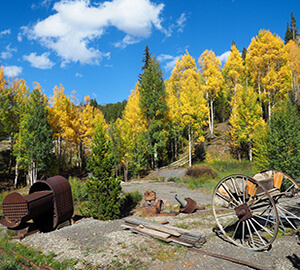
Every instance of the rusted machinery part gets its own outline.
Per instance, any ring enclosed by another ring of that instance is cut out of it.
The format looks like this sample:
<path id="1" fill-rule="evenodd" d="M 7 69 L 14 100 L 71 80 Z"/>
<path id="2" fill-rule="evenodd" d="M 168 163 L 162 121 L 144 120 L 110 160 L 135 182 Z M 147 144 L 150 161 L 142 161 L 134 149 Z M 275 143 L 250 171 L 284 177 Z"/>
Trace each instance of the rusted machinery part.
<path id="1" fill-rule="evenodd" d="M 180 212 L 186 213 L 190 214 L 194 212 L 198 207 L 197 203 L 195 201 L 188 197 L 189 198 L 185 198 L 186 202 L 187 200 L 187 204 L 184 208 L 180 208 Z"/>
<path id="2" fill-rule="evenodd" d="M 61 223 L 71 218 L 74 210 L 73 205 L 73 201 L 72 196 L 71 187 L 67 179 L 61 176 L 56 176 L 49 178 L 45 181 L 39 181 L 33 184 L 29 191 L 29 195 L 39 191 L 51 190 L 54 196 L 53 199 L 53 210 L 54 212 L 52 217 L 53 221 L 53 230 Z M 34 221 L 43 222 L 44 217 Z"/>
<path id="3" fill-rule="evenodd" d="M 19 226 L 29 220 L 37 217 L 44 212 L 51 211 L 52 207 L 53 193 L 52 191 L 40 191 L 42 192 L 37 192 L 23 197 L 21 194 L 14 192 L 6 196 L 3 201 L 2 206 L 3 210 L 4 220 L 1 220 L 1 223 L 5 226 L 9 228 L 15 228 Z"/>
<path id="4" fill-rule="evenodd" d="M 181 197 L 176 194 L 175 197 L 175 199 L 179 202 L 181 206 L 179 211 L 182 213 L 192 214 L 195 210 L 205 209 L 206 208 L 202 205 L 197 204 L 194 200 L 188 197 L 183 200 Z"/>
<path id="5" fill-rule="evenodd" d="M 196 248 L 192 247 L 187 249 L 189 249 L 189 250 L 209 256 L 225 260 L 238 264 L 250 267 L 251 268 L 259 270 L 268 270 L 270 269 L 261 266 L 250 263 L 246 261 L 241 260 L 223 255 L 206 251 Z"/>
<path id="6" fill-rule="evenodd" d="M 215 188 L 212 201 L 213 213 L 217 224 L 223 234 L 234 244 L 251 250 L 263 250 L 269 248 L 276 238 L 279 227 L 279 217 L 276 205 L 271 195 L 265 187 L 260 182 L 249 176 L 240 174 L 236 174 L 234 175 L 230 175 L 222 179 Z"/>
<path id="7" fill-rule="evenodd" d="M 293 178 L 286 174 L 277 170 L 264 170 L 254 175 L 253 178 L 262 183 L 267 188 L 275 202 L 276 206 L 278 210 L 279 217 L 279 224 L 280 228 L 286 235 L 295 234 L 300 230 L 300 186 Z"/>
<path id="8" fill-rule="evenodd" d="M 155 201 L 156 199 L 156 193 L 153 191 L 146 191 L 144 194 L 144 200 L 147 201 Z"/>
<path id="9" fill-rule="evenodd" d="M 39 181 L 30 186 L 29 195 L 23 197 L 23 196 L 15 192 L 10 194 L 5 197 L 2 204 L 4 219 L 0 219 L 0 223 L 11 229 L 23 229 L 27 221 L 33 219 L 35 226 L 41 231 L 49 231 L 55 229 L 59 224 L 71 219 L 73 212 L 73 202 L 72 198 L 71 187 L 67 179 L 61 176 L 56 176 L 43 181 Z"/>

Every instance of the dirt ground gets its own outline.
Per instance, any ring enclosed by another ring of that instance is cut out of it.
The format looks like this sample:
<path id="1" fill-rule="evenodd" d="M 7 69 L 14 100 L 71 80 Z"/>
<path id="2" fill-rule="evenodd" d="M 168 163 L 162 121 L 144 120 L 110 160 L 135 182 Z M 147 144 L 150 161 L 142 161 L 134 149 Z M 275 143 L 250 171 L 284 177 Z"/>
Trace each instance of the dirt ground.
<path id="1" fill-rule="evenodd" d="M 214 269 L 218 270 L 225 269 L 237 270 L 244 269 L 300 269 L 300 243 L 299 236 L 285 236 L 277 237 L 269 250 L 255 252 L 232 244 L 215 232 L 216 224 L 211 209 L 211 195 L 203 193 L 198 190 L 191 191 L 182 184 L 145 181 L 132 183 L 124 183 L 122 188 L 125 192 L 137 190 L 141 193 L 151 189 L 157 193 L 157 198 L 164 200 L 166 207 L 165 211 L 176 211 L 178 204 L 174 198 L 175 194 L 185 197 L 189 197 L 206 206 L 206 209 L 198 211 L 192 214 L 180 214 L 176 216 L 150 217 L 144 218 L 150 221 L 157 222 L 166 222 L 170 225 L 196 232 L 206 236 L 207 242 L 202 246 L 201 251 L 206 251 L 251 263 L 259 268 L 250 267 L 234 262 L 191 251 L 184 247 L 170 245 L 156 239 L 131 232 L 127 230 L 123 230 L 121 225 L 125 222 L 121 219 L 114 221 L 102 221 L 91 219 L 81 219 L 73 225 L 48 233 L 38 233 L 27 237 L 20 242 L 45 253 L 53 252 L 57 254 L 57 260 L 61 260 L 73 258 L 79 262 L 73 268 L 80 269 L 189 269 L 193 270 L 200 269 Z M 137 208 L 133 214 L 139 218 L 141 209 Z"/>

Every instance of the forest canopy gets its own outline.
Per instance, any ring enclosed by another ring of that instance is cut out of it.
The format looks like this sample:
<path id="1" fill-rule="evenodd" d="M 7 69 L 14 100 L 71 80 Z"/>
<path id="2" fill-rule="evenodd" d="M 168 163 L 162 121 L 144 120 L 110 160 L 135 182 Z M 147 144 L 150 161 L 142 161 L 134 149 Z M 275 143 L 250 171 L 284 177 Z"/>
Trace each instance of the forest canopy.
<path id="1" fill-rule="evenodd" d="M 128 99 L 116 104 L 100 105 L 88 96 L 84 97 L 84 102 L 79 103 L 74 92 L 70 97 L 66 93 L 63 85 L 54 86 L 52 96 L 48 97 L 43 93 L 42 86 L 36 83 L 31 94 L 25 80 L 16 78 L 9 82 L 3 73 L 3 68 L 0 68 L 0 140 L 10 139 L 10 150 L 8 176 L 15 169 L 15 187 L 21 177 L 28 175 L 31 184 L 43 175 L 64 174 L 73 171 L 83 176 L 88 170 L 87 161 L 91 153 L 91 143 L 96 130 L 100 127 L 105 131 L 110 153 L 109 164 L 113 175 L 119 176 L 126 181 L 133 177 L 139 177 L 149 170 L 158 168 L 178 159 L 182 153 L 189 153 L 190 166 L 197 155 L 195 148 L 200 145 L 204 145 L 216 136 L 214 127 L 216 122 L 227 122 L 229 126 L 230 152 L 233 158 L 253 161 L 263 167 L 268 165 L 277 168 L 280 163 L 290 166 L 287 170 L 295 177 L 300 177 L 300 145 L 299 141 L 300 125 L 296 126 L 292 123 L 299 123 L 300 95 L 299 91 L 300 75 L 300 52 L 299 37 L 293 15 L 292 22 L 288 26 L 284 40 L 268 30 L 260 30 L 247 47 L 240 51 L 233 41 L 227 61 L 222 67 L 219 59 L 212 50 L 206 50 L 195 60 L 187 51 L 178 59 L 169 78 L 164 78 L 159 62 L 147 44 L 142 60 L 141 74 L 137 74 L 136 84 Z M 282 155 L 276 155 L 276 161 L 272 160 L 275 151 L 285 151 L 282 143 L 292 147 L 293 157 Z M 292 134 L 284 133 L 276 139 L 279 131 L 289 129 L 293 126 Z M 41 130 L 37 133 L 43 137 L 35 137 L 34 128 Z M 285 162 L 295 156 L 299 159 L 289 163 Z M 283 121 L 290 117 L 294 122 Z M 277 140 L 281 142 L 276 150 Z M 265 145 L 273 146 L 266 150 Z M 30 146 L 33 141 L 36 147 Z"/>

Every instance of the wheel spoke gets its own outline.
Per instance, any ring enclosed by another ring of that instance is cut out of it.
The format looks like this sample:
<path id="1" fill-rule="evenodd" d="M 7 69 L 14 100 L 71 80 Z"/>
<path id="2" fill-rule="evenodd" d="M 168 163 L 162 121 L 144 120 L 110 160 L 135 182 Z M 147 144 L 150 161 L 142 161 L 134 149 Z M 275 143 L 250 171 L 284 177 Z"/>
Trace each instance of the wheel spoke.
<path id="1" fill-rule="evenodd" d="M 238 229 L 241 223 L 240 222 L 239 220 L 232 236 L 233 239 L 236 239 L 235 236 Z"/>
<path id="2" fill-rule="evenodd" d="M 268 229 L 260 224 L 256 219 L 253 219 L 253 221 L 267 233 L 273 237 L 274 235 L 275 234 L 271 234 L 273 233 Z"/>
<path id="3" fill-rule="evenodd" d="M 233 204 L 236 208 L 237 204 L 228 197 L 227 197 L 224 195 L 218 192 L 216 192 L 216 194 L 217 196 L 225 201 L 230 205 Z"/>
<path id="4" fill-rule="evenodd" d="M 220 229 L 227 238 L 232 242 L 237 245 L 254 250 L 262 250 L 269 246 L 274 240 L 277 234 L 279 224 L 278 219 L 278 213 L 274 201 L 266 189 L 258 182 L 254 179 L 245 175 L 231 175 L 221 180 L 214 190 L 213 201 L 213 212 L 217 223 Z"/>
<path id="5" fill-rule="evenodd" d="M 244 221 L 246 222 L 247 227 L 251 241 L 253 245 L 254 247 L 255 245 L 252 234 L 251 229 L 249 225 L 249 224 L 248 220 Z"/>
<path id="6" fill-rule="evenodd" d="M 277 208 L 279 212 L 280 216 L 280 221 L 282 216 L 290 225 L 294 230 L 298 230 L 297 229 L 289 219 L 284 212 L 285 212 L 290 215 L 288 216 L 290 217 L 294 217 L 299 219 L 300 221 L 300 217 L 297 216 L 291 213 L 283 208 L 279 206 L 277 206 Z M 281 221 L 281 223 L 284 228 L 284 225 Z"/>
<path id="7" fill-rule="evenodd" d="M 234 219 L 227 223 L 229 224 L 226 225 L 222 227 L 224 227 L 224 231 L 225 230 L 235 222 L 238 221 L 238 218 L 236 218 Z"/>
<path id="8" fill-rule="evenodd" d="M 224 183 L 221 184 L 221 185 L 233 200 L 235 201 L 236 205 L 240 204 L 239 203 L 236 199 L 232 194 Z"/>
<path id="9" fill-rule="evenodd" d="M 250 218 L 249 221 L 250 224 L 253 228 L 256 233 L 256 234 L 259 238 L 264 246 L 265 244 L 266 246 L 266 243 L 263 239 L 260 234 L 255 227 Z"/>

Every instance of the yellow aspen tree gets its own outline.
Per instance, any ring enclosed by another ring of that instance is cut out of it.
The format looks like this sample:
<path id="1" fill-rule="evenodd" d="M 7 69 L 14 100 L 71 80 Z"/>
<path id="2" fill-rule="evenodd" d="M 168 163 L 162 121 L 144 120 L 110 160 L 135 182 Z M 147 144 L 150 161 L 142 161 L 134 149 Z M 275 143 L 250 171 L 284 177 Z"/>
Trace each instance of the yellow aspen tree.
<path id="1" fill-rule="evenodd" d="M 139 135 L 146 132 L 147 123 L 142 114 L 139 104 L 140 93 L 139 90 L 139 83 L 137 83 L 134 90 L 132 90 L 127 103 L 124 110 L 123 115 L 123 119 L 119 118 L 110 126 L 109 130 L 109 134 L 111 142 L 112 148 L 112 152 L 114 159 L 114 163 L 116 175 L 119 175 L 123 174 L 123 180 L 128 181 L 129 172 L 134 175 L 138 175 L 141 167 L 139 156 L 140 150 L 140 146 L 138 142 Z"/>
<path id="2" fill-rule="evenodd" d="M 276 102 L 277 92 L 280 90 L 282 94 L 289 91 L 288 85 L 290 80 L 290 77 L 287 71 L 287 62 L 288 58 L 284 43 L 280 37 L 276 36 L 267 30 L 260 30 L 257 36 L 253 38 L 247 50 L 246 61 L 246 66 L 252 80 L 254 86 L 259 95 L 259 99 L 262 106 L 263 102 L 266 106 L 266 113 L 269 120 L 271 119 L 271 110 Z M 281 82 L 280 86 L 276 85 L 276 82 Z M 273 87 L 270 87 L 270 83 L 272 83 Z"/>
<path id="3" fill-rule="evenodd" d="M 183 127 L 181 124 L 181 115 L 182 117 L 181 108 L 182 104 L 180 98 L 182 90 L 181 83 L 183 72 L 188 69 L 197 69 L 195 61 L 186 50 L 186 54 L 181 57 L 181 59 L 177 58 L 175 67 L 173 69 L 170 77 L 166 82 L 167 102 L 169 110 L 168 117 L 170 122 L 171 138 L 173 157 L 176 159 L 178 156 L 179 148 L 182 138 L 182 131 Z"/>
<path id="4" fill-rule="evenodd" d="M 147 125 L 146 121 L 139 106 L 140 94 L 139 87 L 139 83 L 136 83 L 135 89 L 131 91 L 128 101 L 124 110 L 123 117 L 123 119 L 127 122 L 128 122 L 131 132 L 134 137 L 141 132 L 146 131 Z"/>
<path id="5" fill-rule="evenodd" d="M 238 158 L 241 161 L 242 149 L 245 145 L 248 151 L 247 156 L 252 163 L 253 157 L 253 145 L 256 138 L 257 131 L 262 128 L 266 125 L 265 121 L 262 119 L 261 114 L 260 106 L 257 101 L 259 95 L 254 91 L 252 87 L 245 87 L 241 90 L 237 91 L 233 98 L 231 102 L 232 107 L 232 111 L 229 119 L 229 123 L 231 126 L 230 133 L 233 150 L 237 152 Z"/>
<path id="6" fill-rule="evenodd" d="M 92 141 L 92 138 L 95 132 L 96 127 L 99 125 L 106 131 L 107 129 L 107 125 L 102 112 L 97 108 L 90 105 L 90 99 L 89 95 L 84 97 L 85 104 L 81 106 L 76 106 L 76 116 L 73 127 L 75 127 L 75 134 L 79 137 L 76 141 L 78 145 L 79 163 L 80 173 L 82 170 L 83 162 L 87 149 L 89 149 Z"/>
<path id="7" fill-rule="evenodd" d="M 209 113 L 206 100 L 205 100 L 203 91 L 200 88 L 200 78 L 198 73 L 195 66 L 195 68 L 189 68 L 184 71 L 183 72 L 180 80 L 181 84 L 181 88 L 180 101 L 181 105 L 180 109 L 182 122 L 183 126 L 187 128 L 188 132 L 189 146 L 189 166 L 193 165 L 192 164 L 192 150 L 194 145 L 194 141 L 199 142 L 204 142 L 203 130 L 203 126 L 207 124 L 207 117 Z"/>
<path id="8" fill-rule="evenodd" d="M 222 91 L 222 87 L 224 83 L 224 80 L 222 74 L 221 67 L 221 63 L 219 59 L 212 50 L 205 50 L 199 58 L 199 64 L 201 68 L 202 73 L 203 83 L 202 87 L 204 90 L 206 99 L 207 99 L 209 109 L 210 107 L 209 122 L 209 128 L 210 136 L 214 135 L 213 134 L 214 114 L 214 102 L 219 93 Z"/>
<path id="9" fill-rule="evenodd" d="M 50 126 L 53 132 L 53 136 L 55 141 L 55 152 L 58 159 L 59 171 L 61 170 L 64 163 L 63 161 L 67 158 L 63 156 L 67 153 L 68 146 L 67 143 L 66 138 L 64 138 L 65 127 L 67 126 L 67 113 L 67 109 L 70 105 L 69 97 L 67 97 L 64 91 L 64 88 L 62 84 L 53 88 L 53 95 L 50 99 L 50 106 L 48 107 L 50 119 L 49 120 Z"/>
<path id="10" fill-rule="evenodd" d="M 299 41 L 296 42 L 292 40 L 291 40 L 286 44 L 286 48 L 288 57 L 288 64 L 291 70 L 292 74 L 292 78 L 293 98 L 295 102 L 296 103 L 300 104 L 300 94 L 299 90 L 300 84 L 300 50 Z"/>
<path id="11" fill-rule="evenodd" d="M 129 167 L 130 163 L 132 164 L 131 168 L 133 175 L 138 175 L 145 165 L 145 149 L 146 143 L 142 141 L 144 140 L 143 134 L 147 133 L 147 122 L 145 118 L 139 105 L 140 100 L 140 96 L 139 83 L 137 83 L 134 90 L 132 91 L 125 108 L 123 116 L 124 122 L 120 123 L 121 135 L 124 146 L 124 154 L 122 159 L 122 163 L 125 168 L 125 180 L 128 176 Z"/>
<path id="12" fill-rule="evenodd" d="M 226 85 L 227 89 L 230 94 L 230 96 L 235 95 L 236 92 L 241 89 L 244 75 L 245 71 L 245 69 L 241 55 L 235 44 L 233 43 L 231 47 L 230 54 L 225 64 L 224 65 L 223 72 Z"/>
<path id="13" fill-rule="evenodd" d="M 8 84 L 8 82 L 5 77 L 4 74 L 4 69 L 2 65 L 0 68 L 0 89 L 1 91 L 5 89 L 5 88 Z"/>

